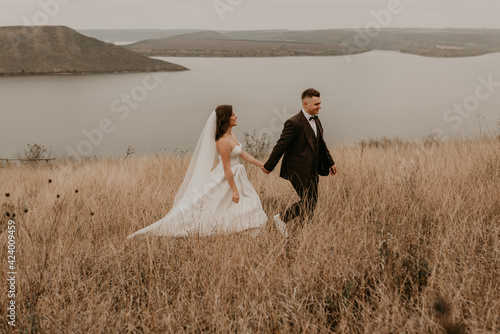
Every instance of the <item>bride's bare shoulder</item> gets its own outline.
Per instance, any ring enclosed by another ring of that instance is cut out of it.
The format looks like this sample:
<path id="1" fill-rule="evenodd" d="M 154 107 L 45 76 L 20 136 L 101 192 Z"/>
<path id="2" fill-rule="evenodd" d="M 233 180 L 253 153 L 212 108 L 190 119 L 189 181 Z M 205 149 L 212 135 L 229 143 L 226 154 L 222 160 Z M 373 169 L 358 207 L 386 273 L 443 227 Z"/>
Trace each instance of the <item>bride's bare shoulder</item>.
<path id="1" fill-rule="evenodd" d="M 220 137 L 216 142 L 216 145 L 225 145 L 229 143 L 229 139 L 225 136 Z"/>
<path id="2" fill-rule="evenodd" d="M 231 144 L 231 142 L 229 138 L 225 136 L 223 136 L 216 141 L 216 147 L 219 154 L 223 151 L 228 150 L 230 150 Z"/>

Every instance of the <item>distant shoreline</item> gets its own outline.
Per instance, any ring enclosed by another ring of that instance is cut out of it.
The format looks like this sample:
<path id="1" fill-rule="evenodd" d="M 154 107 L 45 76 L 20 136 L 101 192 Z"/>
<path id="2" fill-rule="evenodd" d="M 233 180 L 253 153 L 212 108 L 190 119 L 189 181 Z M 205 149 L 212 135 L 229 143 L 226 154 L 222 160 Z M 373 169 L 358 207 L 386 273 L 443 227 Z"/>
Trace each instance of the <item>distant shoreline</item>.
<path id="1" fill-rule="evenodd" d="M 22 72 L 16 73 L 0 73 L 0 77 L 20 77 L 27 76 L 25 77 L 40 76 L 48 76 L 52 75 L 56 76 L 61 75 L 61 76 L 82 75 L 105 74 L 123 74 L 142 73 L 165 72 L 176 72 L 190 70 L 186 69 L 184 70 L 173 70 L 175 71 L 169 70 L 139 70 L 133 71 L 129 70 L 125 71 L 86 71 L 64 72 L 28 72 L 20 73 Z"/>
<path id="2" fill-rule="evenodd" d="M 178 55 L 152 55 L 148 57 L 189 58 L 282 58 L 289 57 L 287 58 L 300 57 L 329 57 L 354 56 L 364 54 L 371 52 L 388 52 L 401 54 L 406 55 L 421 56 L 421 57 L 442 59 L 443 58 L 468 58 L 477 57 L 490 54 L 495 54 L 500 53 L 500 50 L 490 52 L 471 55 L 463 56 L 431 56 L 398 51 L 388 50 L 370 50 L 362 52 L 348 54 L 336 55 L 323 55 L 319 54 L 315 55 L 295 55 L 291 56 L 287 55 L 273 56 L 200 56 Z"/>
<path id="3" fill-rule="evenodd" d="M 399 50 L 391 50 L 377 49 L 353 52 L 349 53 L 332 53 L 328 52 L 308 53 L 307 52 L 299 53 L 294 52 L 277 54 L 261 52 L 257 52 L 253 53 L 249 52 L 242 52 L 238 53 L 222 51 L 216 53 L 209 51 L 175 50 L 166 50 L 150 51 L 136 50 L 132 49 L 133 51 L 149 57 L 173 57 L 206 58 L 269 58 L 292 57 L 325 57 L 350 56 L 362 54 L 373 51 L 383 51 L 414 55 L 431 58 L 462 58 L 475 57 L 489 54 L 500 53 L 500 50 L 483 51 L 475 50 L 452 50 L 455 51 L 464 51 L 462 52 L 455 52 L 452 54 L 439 54 L 431 51 L 423 52 L 407 52 Z"/>
<path id="4" fill-rule="evenodd" d="M 379 51 L 396 53 L 406 55 L 411 55 L 432 58 L 467 58 L 483 56 L 483 55 L 500 53 L 500 50 L 493 52 L 481 53 L 463 56 L 433 56 L 390 50 L 367 50 L 367 51 L 355 53 L 338 55 L 318 54 L 310 55 L 312 54 L 296 55 L 278 55 L 240 56 L 228 55 L 226 56 L 222 55 L 216 56 L 210 55 L 188 55 L 184 54 L 180 55 L 176 55 L 166 54 L 168 55 L 157 54 L 149 55 L 149 57 L 161 57 L 184 58 L 273 58 L 296 57 L 327 57 L 352 56 L 359 55 L 371 52 L 375 52 Z M 0 78 L 13 77 L 53 76 L 89 75 L 100 74 L 126 74 L 143 73 L 166 72 L 174 72 L 189 71 L 189 69 L 181 69 L 177 70 L 142 70 L 110 71 L 80 71 L 58 72 L 36 72 L 0 73 Z"/>

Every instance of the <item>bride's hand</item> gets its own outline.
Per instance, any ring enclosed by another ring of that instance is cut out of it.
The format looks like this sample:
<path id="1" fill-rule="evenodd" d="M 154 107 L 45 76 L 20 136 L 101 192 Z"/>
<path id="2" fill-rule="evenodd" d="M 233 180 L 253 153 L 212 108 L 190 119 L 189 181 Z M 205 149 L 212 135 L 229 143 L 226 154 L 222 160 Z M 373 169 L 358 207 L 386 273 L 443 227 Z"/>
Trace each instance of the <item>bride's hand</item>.
<path id="1" fill-rule="evenodd" d="M 233 191 L 232 197 L 232 201 L 236 203 L 240 202 L 239 201 L 239 194 L 237 190 L 235 191 Z"/>

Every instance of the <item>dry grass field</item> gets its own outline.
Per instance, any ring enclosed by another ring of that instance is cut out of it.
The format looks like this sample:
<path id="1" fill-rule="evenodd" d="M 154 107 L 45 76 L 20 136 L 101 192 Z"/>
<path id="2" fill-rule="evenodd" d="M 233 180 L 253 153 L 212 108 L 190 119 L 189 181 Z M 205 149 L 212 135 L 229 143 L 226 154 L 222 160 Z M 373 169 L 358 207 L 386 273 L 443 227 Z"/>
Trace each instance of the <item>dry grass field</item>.
<path id="1" fill-rule="evenodd" d="M 0 332 L 39 333 L 188 333 L 211 332 L 270 333 L 492 333 L 500 330 L 500 141 L 496 139 L 475 139 L 421 144 L 387 141 L 331 147 L 339 170 L 338 175 L 320 178 L 320 198 L 314 219 L 300 228 L 286 241 L 272 225 L 272 216 L 297 199 L 290 184 L 278 177 L 278 170 L 267 176 L 254 166 L 245 167 L 270 219 L 267 229 L 256 237 L 243 234 L 184 238 L 162 238 L 126 241 L 127 235 L 161 218 L 168 212 L 189 163 L 189 157 L 154 155 L 116 159 L 103 159 L 80 161 L 63 160 L 35 165 L 4 165 L 0 167 L 1 222 L 0 248 L 2 264 L 0 291 Z M 7 223 L 12 218 L 16 225 L 17 315 L 15 330 L 7 324 Z"/>

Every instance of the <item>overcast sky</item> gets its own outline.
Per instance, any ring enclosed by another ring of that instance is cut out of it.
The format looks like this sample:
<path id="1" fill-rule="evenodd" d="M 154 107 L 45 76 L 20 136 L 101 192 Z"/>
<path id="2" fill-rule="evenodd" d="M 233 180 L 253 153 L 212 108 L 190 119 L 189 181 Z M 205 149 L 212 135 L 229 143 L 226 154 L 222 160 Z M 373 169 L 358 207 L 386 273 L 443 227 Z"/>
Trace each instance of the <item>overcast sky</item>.
<path id="1" fill-rule="evenodd" d="M 75 29 L 87 29 L 110 28 L 118 29 L 139 28 L 241 30 L 268 29 L 301 29 L 361 28 L 377 18 L 382 26 L 393 27 L 435 27 L 500 28 L 500 0 L 1 0 L 0 25 L 65 25 Z"/>

